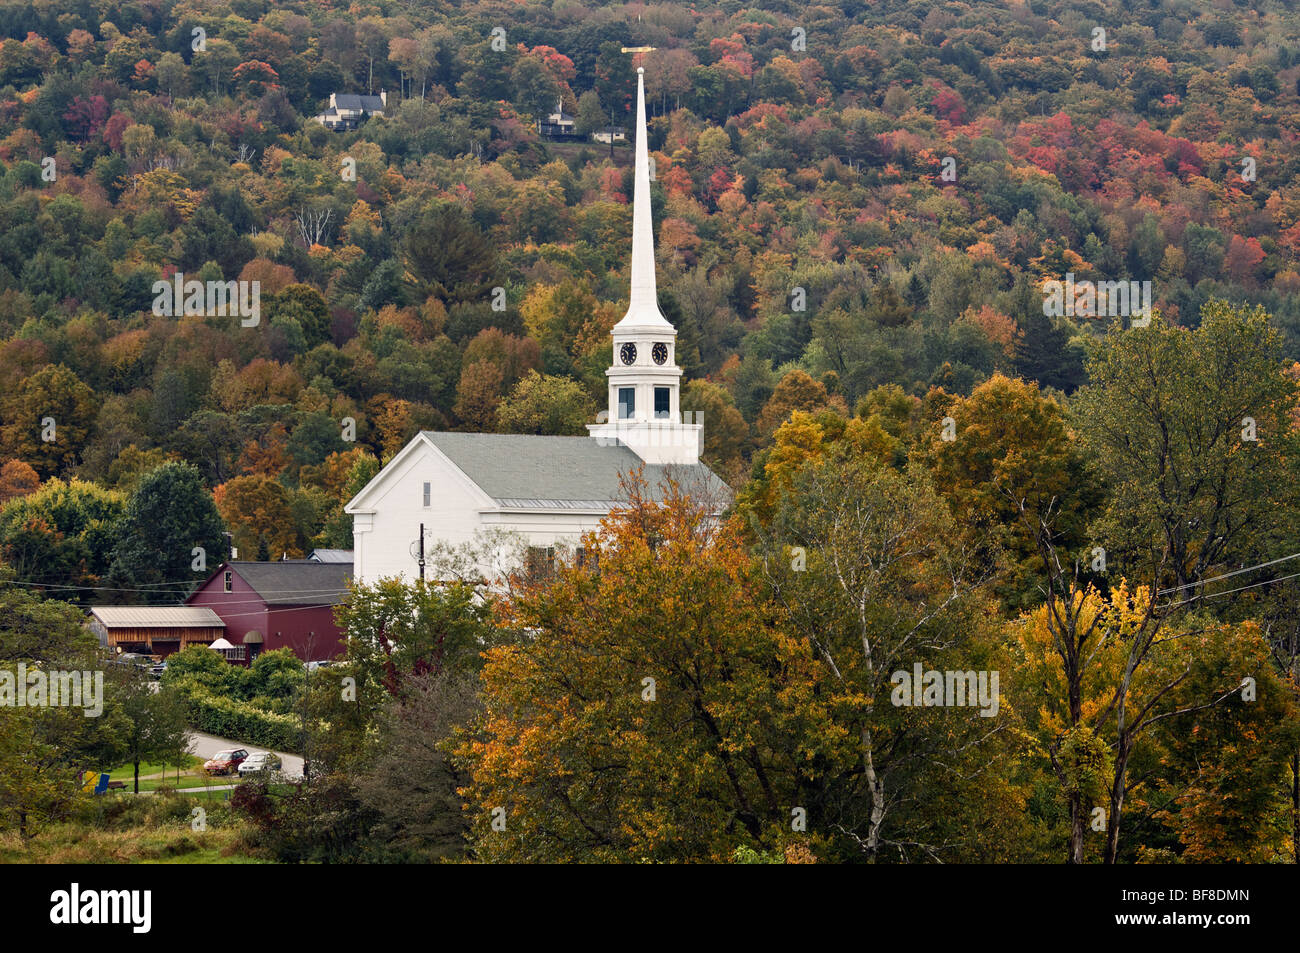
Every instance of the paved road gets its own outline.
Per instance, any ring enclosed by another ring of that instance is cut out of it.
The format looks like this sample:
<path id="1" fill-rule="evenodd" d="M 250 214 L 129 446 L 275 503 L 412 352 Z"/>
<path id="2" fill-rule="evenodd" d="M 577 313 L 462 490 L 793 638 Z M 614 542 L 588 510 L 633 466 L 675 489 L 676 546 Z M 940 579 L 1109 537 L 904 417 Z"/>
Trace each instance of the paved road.
<path id="1" fill-rule="evenodd" d="M 191 730 L 188 752 L 207 761 L 219 751 L 234 748 L 243 748 L 252 753 L 270 750 L 265 748 L 230 739 L 215 736 Z M 303 770 L 303 757 L 282 752 L 274 752 L 280 757 L 284 774 L 289 779 L 301 777 Z"/>

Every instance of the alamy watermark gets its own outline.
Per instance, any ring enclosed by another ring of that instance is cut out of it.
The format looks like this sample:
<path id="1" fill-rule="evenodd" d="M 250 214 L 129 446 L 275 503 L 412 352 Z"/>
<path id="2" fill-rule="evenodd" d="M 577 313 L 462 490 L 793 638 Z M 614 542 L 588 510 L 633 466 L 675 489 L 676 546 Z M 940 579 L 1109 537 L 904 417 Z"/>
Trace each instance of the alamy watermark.
<path id="1" fill-rule="evenodd" d="M 897 707 L 979 707 L 981 717 L 995 717 L 999 708 L 999 671 L 953 671 L 925 670 L 922 664 L 917 662 L 910 673 L 904 670 L 895 671 L 889 680 L 895 686 L 891 694 L 891 702 Z"/>
<path id="2" fill-rule="evenodd" d="M 103 890 L 83 889 L 74 881 L 68 890 L 56 890 L 50 894 L 51 908 L 49 916 L 51 924 L 60 925 L 94 924 L 99 925 L 129 925 L 136 934 L 150 933 L 152 894 L 149 889 L 117 890 Z"/>
<path id="3" fill-rule="evenodd" d="M 1133 317 L 1132 326 L 1143 327 L 1149 324 L 1152 311 L 1152 282 L 1148 280 L 1140 281 L 1112 281 L 1094 282 L 1090 280 L 1075 281 L 1073 272 L 1067 272 L 1064 281 L 1050 280 L 1043 284 L 1044 301 L 1043 314 L 1050 317 Z"/>
<path id="4" fill-rule="evenodd" d="M 26 662 L 18 662 L 16 673 L 7 669 L 0 670 L 0 707 L 82 707 L 85 717 L 97 717 L 103 713 L 103 671 L 76 671 L 28 669 Z"/>
<path id="5" fill-rule="evenodd" d="M 151 313 L 158 317 L 204 316 L 239 316 L 243 327 L 256 327 L 260 322 L 260 280 L 213 281 L 185 280 L 182 272 L 176 272 L 171 281 L 159 280 L 152 285 L 154 297 Z"/>

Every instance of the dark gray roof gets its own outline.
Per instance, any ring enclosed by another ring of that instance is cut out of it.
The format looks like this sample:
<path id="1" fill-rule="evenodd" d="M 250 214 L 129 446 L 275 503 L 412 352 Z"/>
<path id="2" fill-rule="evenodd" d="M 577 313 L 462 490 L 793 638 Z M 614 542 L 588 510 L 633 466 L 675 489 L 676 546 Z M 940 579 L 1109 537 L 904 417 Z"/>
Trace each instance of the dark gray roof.
<path id="1" fill-rule="evenodd" d="M 383 100 L 379 96 L 373 95 L 343 94 L 335 94 L 334 101 L 335 105 L 338 109 L 363 110 L 374 112 L 382 112 L 384 108 Z"/>
<path id="2" fill-rule="evenodd" d="M 637 454 L 622 444 L 603 446 L 590 436 L 548 436 L 442 432 L 427 431 L 423 434 L 479 487 L 503 506 L 526 507 L 599 508 L 624 499 L 619 475 L 631 473 L 644 464 Z M 661 497 L 660 484 L 668 473 L 686 490 L 728 500 L 731 491 L 706 465 L 644 465 L 643 475 L 653 499 Z"/>
<path id="3" fill-rule="evenodd" d="M 352 575 L 352 563 L 324 563 L 306 560 L 264 561 L 234 561 L 228 564 L 268 605 L 337 605 L 347 597 L 347 587 Z"/>

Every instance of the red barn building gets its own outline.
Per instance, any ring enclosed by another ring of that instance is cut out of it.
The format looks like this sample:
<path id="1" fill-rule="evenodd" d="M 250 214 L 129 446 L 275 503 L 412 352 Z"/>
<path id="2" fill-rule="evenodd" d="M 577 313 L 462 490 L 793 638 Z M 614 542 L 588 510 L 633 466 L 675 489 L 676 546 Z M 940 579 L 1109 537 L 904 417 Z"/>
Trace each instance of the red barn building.
<path id="1" fill-rule="evenodd" d="M 321 661 L 335 658 L 343 649 L 342 635 L 333 618 L 333 607 L 346 600 L 352 573 L 352 563 L 325 563 L 308 560 L 287 560 L 271 562 L 235 561 L 224 564 L 185 601 L 187 606 L 210 608 L 224 622 L 226 639 L 234 648 L 225 651 L 228 659 L 237 664 L 249 664 L 260 652 L 289 647 L 302 661 Z"/>

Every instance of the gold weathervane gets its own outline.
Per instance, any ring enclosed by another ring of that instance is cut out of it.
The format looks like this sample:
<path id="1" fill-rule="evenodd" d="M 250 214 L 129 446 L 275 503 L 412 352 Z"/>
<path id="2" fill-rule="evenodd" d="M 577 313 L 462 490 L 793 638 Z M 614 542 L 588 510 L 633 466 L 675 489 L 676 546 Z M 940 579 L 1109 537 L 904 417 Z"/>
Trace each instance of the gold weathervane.
<path id="1" fill-rule="evenodd" d="M 647 53 L 655 50 L 656 48 L 649 46 L 643 46 L 639 47 L 622 47 L 620 52 L 627 53 Z"/>

